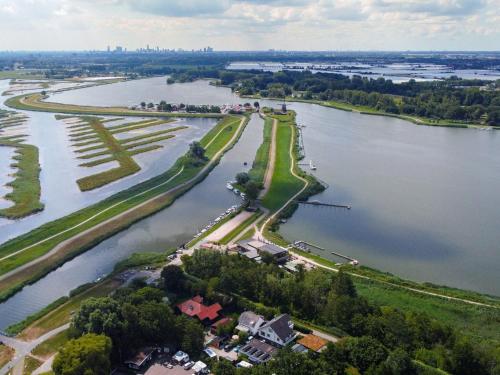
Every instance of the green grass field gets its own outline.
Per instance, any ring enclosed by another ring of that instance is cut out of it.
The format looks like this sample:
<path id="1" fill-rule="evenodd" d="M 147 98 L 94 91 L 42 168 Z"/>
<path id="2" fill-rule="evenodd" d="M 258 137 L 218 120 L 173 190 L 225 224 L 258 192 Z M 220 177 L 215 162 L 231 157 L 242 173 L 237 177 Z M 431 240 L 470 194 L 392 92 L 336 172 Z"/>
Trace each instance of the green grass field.
<path id="1" fill-rule="evenodd" d="M 264 120 L 263 135 L 263 142 L 257 151 L 256 156 L 253 162 L 252 167 L 248 173 L 251 179 L 256 182 L 260 185 L 263 183 L 267 166 L 269 161 L 269 153 L 271 144 L 272 132 L 272 126 L 273 120 L 268 117 Z"/>
<path id="2" fill-rule="evenodd" d="M 44 79 L 45 77 L 43 74 L 37 71 L 25 70 L 9 70 L 5 71 L 0 71 L 0 79 Z"/>
<path id="3" fill-rule="evenodd" d="M 20 143 L 20 139 L 14 140 L 0 139 L 0 147 L 14 147 L 16 155 L 12 158 L 16 161 L 10 165 L 17 169 L 14 180 L 7 184 L 13 188 L 13 191 L 7 194 L 5 198 L 14 202 L 14 205 L 8 208 L 0 209 L 0 217 L 6 217 L 12 219 L 16 219 L 24 217 L 43 210 L 44 206 L 40 201 L 41 190 L 39 177 L 40 173 L 39 155 L 38 148 L 32 145 Z"/>
<path id="4" fill-rule="evenodd" d="M 37 346 L 32 352 L 33 355 L 46 359 L 50 358 L 53 355 L 59 351 L 59 350 L 66 342 L 70 340 L 67 330 L 61 332 Z"/>
<path id="5" fill-rule="evenodd" d="M 72 257 L 92 247 L 109 236 L 154 213 L 170 205 L 174 200 L 203 179 L 217 163 L 217 159 L 202 173 L 203 166 L 184 165 L 185 157 L 181 157 L 169 170 L 160 175 L 114 195 L 100 202 L 62 218 L 43 225 L 26 234 L 13 239 L 0 246 L 0 258 L 10 256 L 0 262 L 0 276 L 18 267 L 45 254 L 62 242 L 146 201 L 149 202 L 123 216 L 97 228 L 88 231 L 83 235 L 65 243 L 56 253 L 30 266 L 23 271 L 12 274 L 0 280 L 0 300 L 5 300 L 27 283 L 35 281 Z M 241 135 L 237 132 L 241 117 L 231 116 L 218 123 L 201 141 L 206 147 L 206 155 L 212 158 L 221 150 L 228 151 L 236 141 L 230 142 L 235 135 Z"/>
<path id="6" fill-rule="evenodd" d="M 500 324 L 500 299 L 461 290 L 456 290 L 456 295 L 451 294 L 449 288 L 433 289 L 432 292 L 464 298 L 474 301 L 491 304 L 499 307 L 495 308 L 478 306 L 458 301 L 450 300 L 440 297 L 423 294 L 403 288 L 408 287 L 420 290 L 426 291 L 426 285 L 404 280 L 404 284 L 388 285 L 387 274 L 373 270 L 370 274 L 371 279 L 356 277 L 357 274 L 367 277 L 363 269 L 349 267 L 344 268 L 352 274 L 358 293 L 372 302 L 381 306 L 392 306 L 404 311 L 424 312 L 436 320 L 454 327 L 473 338 L 486 338 L 500 345 L 500 332 L 497 328 Z M 295 252 L 328 267 L 338 268 L 335 263 L 316 255 L 295 249 Z M 278 243 L 286 245 L 285 241 L 273 238 Z"/>
<path id="7" fill-rule="evenodd" d="M 290 147 L 295 144 L 295 120 L 293 111 L 286 115 L 273 115 L 272 117 L 278 119 L 278 124 L 276 146 L 276 162 L 271 185 L 269 190 L 262 202 L 265 207 L 272 211 L 278 210 L 294 195 L 304 186 L 304 183 L 291 174 L 291 169 L 293 161 L 290 156 Z"/>

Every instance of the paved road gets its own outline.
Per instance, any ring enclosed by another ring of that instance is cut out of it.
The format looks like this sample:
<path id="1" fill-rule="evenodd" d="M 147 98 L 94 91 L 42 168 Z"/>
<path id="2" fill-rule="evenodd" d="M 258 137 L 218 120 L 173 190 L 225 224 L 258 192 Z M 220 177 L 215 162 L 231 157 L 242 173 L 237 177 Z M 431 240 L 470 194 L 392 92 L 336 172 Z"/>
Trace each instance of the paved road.
<path id="1" fill-rule="evenodd" d="M 26 342 L 18 339 L 0 335 L 0 341 L 4 343 L 9 346 L 15 350 L 15 354 L 13 359 L 0 370 L 0 375 L 7 374 L 11 368 L 16 367 L 17 370 L 22 369 L 22 364 L 26 355 L 27 355 L 35 348 L 40 344 L 61 332 L 69 328 L 69 323 L 66 324 L 46 333 L 34 340 Z"/>

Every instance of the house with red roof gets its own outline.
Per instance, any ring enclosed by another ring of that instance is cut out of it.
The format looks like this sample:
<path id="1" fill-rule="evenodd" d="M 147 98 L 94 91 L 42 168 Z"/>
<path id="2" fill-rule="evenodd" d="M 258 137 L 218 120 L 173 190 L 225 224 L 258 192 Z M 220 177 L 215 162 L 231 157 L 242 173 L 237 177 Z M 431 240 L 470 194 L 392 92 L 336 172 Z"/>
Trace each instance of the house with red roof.
<path id="1" fill-rule="evenodd" d="M 198 295 L 177 305 L 180 312 L 188 316 L 198 318 L 201 322 L 205 323 L 209 323 L 213 322 L 218 319 L 220 315 L 219 313 L 222 309 L 222 306 L 218 303 L 213 304 L 209 306 L 203 304 L 203 297 Z"/>

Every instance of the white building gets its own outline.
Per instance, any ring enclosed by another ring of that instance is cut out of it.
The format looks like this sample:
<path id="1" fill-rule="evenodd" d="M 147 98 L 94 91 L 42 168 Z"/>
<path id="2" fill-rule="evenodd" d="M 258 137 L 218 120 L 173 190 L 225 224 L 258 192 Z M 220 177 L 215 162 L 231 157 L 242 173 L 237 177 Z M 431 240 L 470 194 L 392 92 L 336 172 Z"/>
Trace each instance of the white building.
<path id="1" fill-rule="evenodd" d="M 293 323 L 290 318 L 289 314 L 283 314 L 276 317 L 267 323 L 261 326 L 261 327 L 258 331 L 259 336 L 260 336 L 266 340 L 275 344 L 281 347 L 287 345 L 295 339 L 296 335 L 295 331 L 293 329 Z"/>
<path id="2" fill-rule="evenodd" d="M 246 311 L 241 314 L 238 320 L 238 325 L 236 328 L 237 330 L 249 333 L 251 335 L 256 335 L 260 327 L 266 322 L 262 316 L 258 315 L 251 311 Z"/>

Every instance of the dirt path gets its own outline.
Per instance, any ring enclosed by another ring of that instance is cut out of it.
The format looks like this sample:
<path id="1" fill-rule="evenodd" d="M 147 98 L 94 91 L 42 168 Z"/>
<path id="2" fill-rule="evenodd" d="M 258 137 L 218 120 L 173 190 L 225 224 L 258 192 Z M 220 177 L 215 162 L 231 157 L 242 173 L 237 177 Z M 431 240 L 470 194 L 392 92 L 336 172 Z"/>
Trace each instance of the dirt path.
<path id="1" fill-rule="evenodd" d="M 243 211 L 222 225 L 204 239 L 206 242 L 210 242 L 219 241 L 236 228 L 240 225 L 251 216 L 253 215 L 253 212 Z"/>
<path id="2" fill-rule="evenodd" d="M 202 170 L 191 179 L 180 184 L 167 191 L 125 211 L 98 224 L 65 240 L 57 245 L 47 253 L 7 273 L 1 276 L 0 281 L 15 277 L 20 272 L 28 270 L 43 261 L 48 259 L 69 247 L 73 244 L 78 244 L 78 241 L 85 240 L 85 236 L 95 232 L 102 236 L 102 231 L 106 232 L 106 226 L 112 225 L 142 209 L 154 204 L 167 198 L 172 194 L 187 187 L 198 179 L 202 175 L 208 171 L 216 163 L 218 159 L 226 150 L 238 137 L 246 118 L 242 118 L 237 130 L 231 138 L 212 158 Z M 107 208 L 76 225 L 59 233 L 45 239 L 0 259 L 0 261 L 23 252 L 52 239 L 60 235 L 77 228 L 92 220 L 115 207 L 137 197 L 145 194 L 150 191 L 162 186 L 170 182 L 182 173 L 184 166 L 177 173 L 168 180 L 158 185 L 127 199 L 117 203 L 112 206 Z M 222 129 L 214 137 L 210 143 L 221 134 Z"/>
<path id="3" fill-rule="evenodd" d="M 260 228 L 257 228 L 254 238 L 264 238 L 263 231 L 267 224 L 272 220 L 286 207 L 305 191 L 305 190 L 309 185 L 309 181 L 306 179 L 300 176 L 295 172 L 296 162 L 293 153 L 294 142 L 296 129 L 294 125 L 290 125 L 292 131 L 290 145 L 289 150 L 289 154 L 291 162 L 290 169 L 290 173 L 295 177 L 303 182 L 304 182 L 304 186 L 294 195 L 279 209 L 266 219 Z M 273 167 L 273 173 L 274 171 L 274 165 Z M 272 138 L 275 139 L 275 136 Z"/>
<path id="4" fill-rule="evenodd" d="M 271 136 L 271 143 L 269 151 L 269 156 L 268 165 L 267 165 L 263 183 L 264 187 L 259 194 L 259 198 L 263 198 L 269 191 L 274 173 L 276 160 L 276 143 L 278 124 L 278 119 L 273 119 L 272 129 Z"/>

